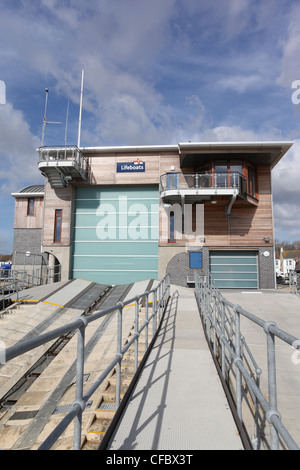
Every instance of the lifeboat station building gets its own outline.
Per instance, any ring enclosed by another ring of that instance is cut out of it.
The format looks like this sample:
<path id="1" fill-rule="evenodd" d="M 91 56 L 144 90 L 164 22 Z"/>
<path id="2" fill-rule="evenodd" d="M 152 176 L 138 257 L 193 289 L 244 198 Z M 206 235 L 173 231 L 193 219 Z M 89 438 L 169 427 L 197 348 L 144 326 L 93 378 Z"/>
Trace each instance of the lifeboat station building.
<path id="1" fill-rule="evenodd" d="M 35 253 L 43 256 L 50 265 L 59 266 L 62 280 L 80 278 L 102 284 L 127 284 L 148 279 L 161 279 L 168 271 L 173 285 L 192 286 L 195 272 L 206 275 L 210 272 L 219 288 L 261 289 L 275 288 L 275 262 L 271 172 L 274 167 L 291 147 L 293 142 L 257 142 L 189 143 L 175 145 L 127 147 L 42 147 L 38 149 L 38 166 L 45 179 L 45 186 L 30 186 L 12 194 L 15 199 L 14 251 Z"/>

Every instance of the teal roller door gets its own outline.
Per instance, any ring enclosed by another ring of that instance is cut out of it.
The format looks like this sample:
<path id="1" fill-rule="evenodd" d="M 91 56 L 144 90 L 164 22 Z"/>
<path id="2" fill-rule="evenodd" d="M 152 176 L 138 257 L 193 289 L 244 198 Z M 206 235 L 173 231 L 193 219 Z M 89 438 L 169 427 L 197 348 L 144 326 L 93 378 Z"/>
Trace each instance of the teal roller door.
<path id="1" fill-rule="evenodd" d="M 158 279 L 158 186 L 94 186 L 85 188 L 76 188 L 74 220 L 72 266 L 72 278 L 81 278 L 95 282 L 107 284 L 124 284 L 152 278 Z"/>
<path id="2" fill-rule="evenodd" d="M 258 268 L 257 251 L 212 251 L 210 254 L 210 271 L 216 283 L 217 287 L 222 288 L 258 288 Z"/>

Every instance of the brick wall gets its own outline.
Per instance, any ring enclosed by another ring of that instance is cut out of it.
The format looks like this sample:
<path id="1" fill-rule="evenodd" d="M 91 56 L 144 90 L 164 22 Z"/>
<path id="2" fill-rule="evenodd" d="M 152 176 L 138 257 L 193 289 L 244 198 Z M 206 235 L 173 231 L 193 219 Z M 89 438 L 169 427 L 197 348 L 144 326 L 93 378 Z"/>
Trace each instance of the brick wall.
<path id="1" fill-rule="evenodd" d="M 189 252 L 181 252 L 173 257 L 168 264 L 167 271 L 170 275 L 170 280 L 173 284 L 185 287 L 191 286 L 187 282 L 188 276 L 193 277 L 195 272 L 197 272 L 201 275 L 205 275 L 209 273 L 209 247 L 202 247 L 202 269 L 191 269 L 189 266 Z M 258 251 L 258 266 L 259 288 L 262 289 L 271 289 L 275 288 L 274 271 L 274 264 L 273 247 L 255 247 L 251 246 L 249 249 Z M 267 250 L 271 254 L 268 256 L 263 256 Z M 225 249 L 227 248 L 218 247 L 218 249 Z M 230 248 L 234 250 L 235 246 Z M 247 247 L 243 247 L 244 250 Z"/>
<path id="2" fill-rule="evenodd" d="M 28 251 L 33 254 L 41 254 L 42 229 L 18 229 L 14 228 L 14 234 L 13 251 L 16 252 L 26 253 Z M 15 261 L 16 264 L 24 264 L 24 255 L 20 254 Z M 40 264 L 40 260 L 36 259 L 36 264 Z"/>

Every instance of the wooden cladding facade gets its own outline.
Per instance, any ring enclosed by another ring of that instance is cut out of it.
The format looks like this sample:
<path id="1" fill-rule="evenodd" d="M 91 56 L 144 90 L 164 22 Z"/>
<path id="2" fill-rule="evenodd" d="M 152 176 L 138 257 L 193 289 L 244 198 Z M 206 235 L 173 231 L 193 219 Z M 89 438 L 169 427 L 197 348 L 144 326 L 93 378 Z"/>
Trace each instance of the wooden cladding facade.
<path id="1" fill-rule="evenodd" d="M 257 167 L 257 181 L 259 201 L 256 205 L 246 201 L 238 200 L 233 204 L 232 213 L 230 216 L 225 215 L 225 202 L 221 201 L 214 205 L 205 202 L 204 213 L 204 230 L 205 242 L 204 246 L 221 246 L 225 247 L 236 246 L 266 246 L 265 238 L 268 238 L 270 245 L 273 245 L 274 238 L 273 227 L 272 202 L 271 185 L 271 172 L 269 167 Z"/>
<path id="2" fill-rule="evenodd" d="M 228 204 L 228 198 L 219 197 L 216 204 L 212 204 L 208 201 L 204 202 L 204 246 L 224 247 L 237 246 L 264 246 L 266 236 L 272 246 L 274 237 L 273 230 L 272 200 L 271 185 L 271 171 L 269 166 L 260 166 L 256 167 L 257 199 L 243 200 L 238 197 L 233 205 L 231 215 L 226 215 L 225 209 Z M 90 158 L 90 166 L 91 176 L 89 182 L 82 182 L 77 186 L 96 185 L 136 185 L 159 184 L 160 176 L 171 171 L 179 173 L 188 171 L 180 168 L 179 154 L 169 152 L 163 152 L 158 154 L 154 152 L 143 155 L 138 154 L 122 155 L 102 155 L 93 154 Z M 69 246 L 72 241 L 72 219 L 74 186 L 70 186 L 60 189 L 53 189 L 46 183 L 43 235 L 43 246 L 56 246 L 57 244 L 54 240 L 55 210 L 62 209 L 62 229 L 60 246 Z M 179 239 L 170 243 L 168 235 L 169 229 L 169 217 L 162 200 L 160 202 L 160 246 L 185 246 L 185 239 Z M 145 172 L 139 173 L 116 173 L 116 164 L 131 161 L 139 157 L 145 164 Z M 196 236 L 189 244 L 199 245 L 199 240 Z"/>
<path id="3" fill-rule="evenodd" d="M 26 229 L 41 229 L 43 226 L 43 217 L 44 197 L 34 197 L 33 200 L 32 214 L 28 214 L 28 197 L 19 197 L 15 199 L 14 227 L 14 228 L 19 229 L 19 228 Z"/>

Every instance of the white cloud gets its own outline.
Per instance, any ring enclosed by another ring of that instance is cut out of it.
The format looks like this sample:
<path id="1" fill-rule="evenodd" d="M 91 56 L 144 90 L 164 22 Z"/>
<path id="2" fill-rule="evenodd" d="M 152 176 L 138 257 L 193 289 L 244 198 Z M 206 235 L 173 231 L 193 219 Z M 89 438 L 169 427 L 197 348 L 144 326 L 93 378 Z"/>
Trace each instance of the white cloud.
<path id="1" fill-rule="evenodd" d="M 226 89 L 235 91 L 240 94 L 250 90 L 251 91 L 255 90 L 259 90 L 266 86 L 269 82 L 261 76 L 257 74 L 247 76 L 243 75 L 234 75 L 221 79 L 217 82 L 217 86 Z"/>
<path id="2" fill-rule="evenodd" d="M 300 211 L 299 207 L 300 193 L 299 181 L 300 167 L 300 141 L 296 140 L 293 146 L 274 169 L 272 173 L 273 198 L 274 202 L 274 213 L 276 237 L 287 240 L 300 240 Z"/>
<path id="3" fill-rule="evenodd" d="M 299 45 L 300 43 L 300 4 L 294 4 L 291 9 L 288 16 L 288 24 L 286 37 L 281 39 L 280 44 L 282 49 L 281 72 L 278 78 L 277 83 L 285 87 L 291 87 L 292 81 L 300 79 Z"/>
<path id="4" fill-rule="evenodd" d="M 38 140 L 31 132 L 22 112 L 14 109 L 10 102 L 5 105 L 0 107 L 0 155 L 1 165 L 0 170 L 1 192 L 8 194 L 19 189 L 24 185 L 33 183 L 42 179 L 37 168 L 37 159 L 36 148 L 39 144 Z"/>
<path id="5" fill-rule="evenodd" d="M 6 89 L 5 82 L 1 80 L 0 81 L 0 105 L 2 105 L 6 104 Z"/>

